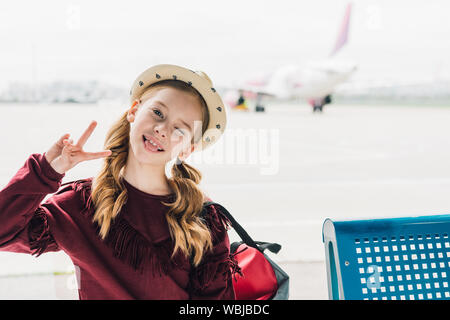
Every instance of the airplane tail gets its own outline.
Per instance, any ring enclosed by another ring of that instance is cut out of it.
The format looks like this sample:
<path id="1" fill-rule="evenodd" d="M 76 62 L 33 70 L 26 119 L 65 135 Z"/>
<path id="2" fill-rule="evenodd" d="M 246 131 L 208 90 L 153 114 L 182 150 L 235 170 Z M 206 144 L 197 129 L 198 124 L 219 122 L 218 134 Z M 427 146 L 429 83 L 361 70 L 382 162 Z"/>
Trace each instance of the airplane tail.
<path id="1" fill-rule="evenodd" d="M 348 2 L 345 13 L 337 39 L 334 47 L 330 54 L 330 57 L 336 54 L 347 42 L 350 22 L 351 8 L 352 4 Z"/>

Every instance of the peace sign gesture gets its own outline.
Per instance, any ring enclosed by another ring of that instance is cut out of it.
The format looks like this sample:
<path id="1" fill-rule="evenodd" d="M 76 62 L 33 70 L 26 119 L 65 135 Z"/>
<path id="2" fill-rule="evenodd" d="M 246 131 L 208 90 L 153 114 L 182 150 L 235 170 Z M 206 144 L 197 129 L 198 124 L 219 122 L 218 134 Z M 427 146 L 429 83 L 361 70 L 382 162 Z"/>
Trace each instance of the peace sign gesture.
<path id="1" fill-rule="evenodd" d="M 62 174 L 69 170 L 82 161 L 91 160 L 101 158 L 111 155 L 111 150 L 107 150 L 99 152 L 85 152 L 82 148 L 94 130 L 97 124 L 97 121 L 92 121 L 88 127 L 74 146 L 72 139 L 69 139 L 70 134 L 66 134 L 59 138 L 59 140 L 44 154 L 47 160 L 55 171 Z"/>

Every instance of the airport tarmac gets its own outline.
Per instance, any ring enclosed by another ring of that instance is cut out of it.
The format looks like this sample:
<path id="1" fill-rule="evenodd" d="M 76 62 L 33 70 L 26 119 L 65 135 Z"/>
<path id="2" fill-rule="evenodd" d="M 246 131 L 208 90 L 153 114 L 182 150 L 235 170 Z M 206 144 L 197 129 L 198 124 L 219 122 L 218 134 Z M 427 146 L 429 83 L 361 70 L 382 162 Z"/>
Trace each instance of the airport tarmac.
<path id="1" fill-rule="evenodd" d="M 283 247 L 278 254 L 267 253 L 271 258 L 283 265 L 291 276 L 291 299 L 327 299 L 325 259 L 321 233 L 323 221 L 327 218 L 338 220 L 424 215 L 449 213 L 450 203 L 450 126 L 450 107 L 377 105 L 327 105 L 322 114 L 312 112 L 310 107 L 302 104 L 275 103 L 267 106 L 264 113 L 230 111 L 226 133 L 212 149 L 187 161 L 202 171 L 203 177 L 201 187 L 211 198 L 227 208 L 255 240 L 280 243 Z M 0 132 L 3 137 L 4 150 L 10 151 L 2 156 L 0 171 L 0 186 L 4 186 L 23 164 L 30 153 L 43 153 L 62 134 L 69 132 L 77 139 L 92 120 L 98 120 L 98 126 L 85 146 L 88 151 L 100 151 L 107 128 L 124 110 L 116 105 L 103 104 L 99 105 L 40 105 L 0 106 L 1 111 L 11 116 L 0 118 Z M 74 295 L 55 294 L 57 286 L 68 281 L 59 279 L 70 276 L 53 276 L 51 272 L 67 272 L 71 270 L 70 260 L 61 253 L 49 253 L 38 258 L 2 252 L 0 256 L 0 299 L 26 298 L 53 299 L 72 297 Z M 100 162 L 96 160 L 80 164 L 67 173 L 63 182 L 91 176 L 98 170 Z M 230 241 L 239 240 L 234 231 L 230 231 Z M 48 282 L 46 289 L 40 284 Z M 15 275 L 33 275 L 11 277 Z"/>

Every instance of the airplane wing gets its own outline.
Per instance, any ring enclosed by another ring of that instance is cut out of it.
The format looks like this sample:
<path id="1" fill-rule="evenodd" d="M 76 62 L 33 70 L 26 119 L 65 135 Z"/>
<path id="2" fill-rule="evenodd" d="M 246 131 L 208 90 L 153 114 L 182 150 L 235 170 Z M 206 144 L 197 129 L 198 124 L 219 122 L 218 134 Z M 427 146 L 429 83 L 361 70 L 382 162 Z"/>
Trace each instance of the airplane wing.
<path id="1" fill-rule="evenodd" d="M 273 73 L 274 72 L 270 72 L 263 75 L 244 80 L 245 81 L 239 81 L 232 84 L 233 85 L 222 86 L 223 89 L 228 90 L 232 90 L 250 92 L 262 96 L 273 97 L 277 94 L 269 91 L 267 86 Z"/>

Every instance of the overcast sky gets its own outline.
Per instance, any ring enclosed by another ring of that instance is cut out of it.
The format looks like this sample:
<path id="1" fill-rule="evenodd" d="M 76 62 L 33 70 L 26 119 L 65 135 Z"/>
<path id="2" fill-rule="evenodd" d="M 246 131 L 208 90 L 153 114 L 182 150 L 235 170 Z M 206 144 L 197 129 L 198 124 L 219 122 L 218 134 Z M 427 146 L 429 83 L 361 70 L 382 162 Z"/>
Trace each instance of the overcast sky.
<path id="1" fill-rule="evenodd" d="M 244 0 L 210 1 L 143 1 L 129 0 L 120 2 L 100 0 L 88 1 L 41 0 L 37 1 L 14 1 L 0 2 L 0 36 L 1 42 L 0 85 L 15 80 L 40 82 L 57 79 L 88 80 L 96 79 L 128 87 L 138 74 L 151 65 L 158 63 L 172 63 L 207 72 L 216 85 L 226 84 L 234 79 L 268 71 L 284 64 L 303 64 L 309 61 L 325 59 L 333 47 L 348 0 L 281 1 Z M 413 79 L 450 78 L 450 21 L 450 0 L 359 0 L 353 2 L 349 42 L 338 58 L 358 62 L 357 79 Z"/>

